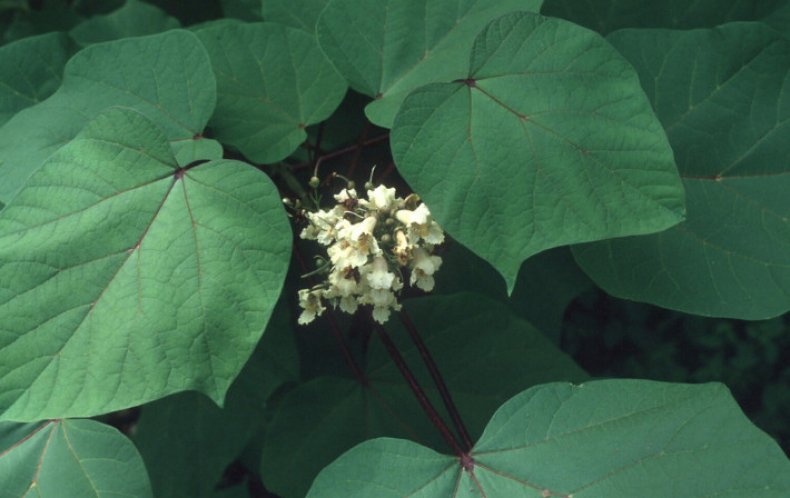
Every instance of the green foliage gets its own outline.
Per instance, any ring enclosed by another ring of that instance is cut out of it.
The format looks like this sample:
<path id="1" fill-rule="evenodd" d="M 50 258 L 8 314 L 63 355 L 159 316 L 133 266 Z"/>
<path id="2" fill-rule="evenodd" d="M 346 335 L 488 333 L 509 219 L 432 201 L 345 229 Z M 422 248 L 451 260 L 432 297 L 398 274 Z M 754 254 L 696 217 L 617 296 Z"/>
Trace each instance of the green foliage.
<path id="1" fill-rule="evenodd" d="M 169 16 L 163 11 L 156 7 L 138 0 L 127 0 L 123 6 L 109 14 L 94 17 L 78 25 L 70 31 L 70 35 L 82 46 L 100 42 L 135 36 L 139 36 L 161 32 L 180 27 L 180 23 L 174 18 Z"/>
<path id="2" fill-rule="evenodd" d="M 321 12 L 326 6 L 329 0 L 261 0 L 262 8 L 261 12 L 264 20 L 275 22 L 288 26 L 304 30 L 311 34 L 315 33 L 315 29 L 318 18 Z"/>
<path id="3" fill-rule="evenodd" d="M 609 39 L 634 65 L 671 142 L 686 191 L 688 209 L 687 220 L 675 228 L 647 237 L 617 239 L 574 249 L 577 259 L 590 276 L 611 294 L 697 314 L 763 320 L 790 310 L 790 233 L 788 195 L 790 188 L 790 140 L 790 45 L 761 24 L 734 23 L 710 30 L 679 31 L 657 30 L 625 30 L 611 34 Z"/>
<path id="4" fill-rule="evenodd" d="M 790 495 L 790 460 L 747 416 L 790 449 L 790 320 L 790 225 L 790 140 L 790 2 L 786 0 L 544 0 L 0 0 L 0 498 L 87 498 L 515 497 L 682 497 Z M 334 204 L 336 211 L 322 222 L 316 211 Z M 357 194 L 332 202 L 353 181 Z M 348 294 L 359 297 L 359 310 L 349 312 Z M 310 228 L 331 239 L 315 242 Z M 306 327 L 304 309 L 318 317 Z"/>
<path id="5" fill-rule="evenodd" d="M 541 13 L 546 15 L 564 18 L 604 34 L 623 28 L 666 28 L 679 29 L 706 28 L 733 21 L 748 21 L 759 20 L 777 8 L 785 0 L 700 0 L 692 2 L 685 0 L 663 0 L 659 2 L 624 0 L 589 0 L 584 2 L 573 0 L 545 0 Z"/>
<path id="6" fill-rule="evenodd" d="M 440 454 L 409 441 L 379 438 L 362 444 L 342 456 L 319 475 L 307 497 L 314 498 L 341 496 L 394 498 L 419 493 L 419 497 L 537 496 L 678 497 L 695 497 L 724 494 L 736 489 L 741 493 L 777 496 L 790 492 L 790 465 L 774 442 L 752 427 L 722 385 L 673 385 L 642 381 L 608 380 L 578 385 L 550 384 L 529 389 L 507 402 L 495 413 L 470 455 L 474 462 L 467 468 L 456 458 Z"/>
<path id="7" fill-rule="evenodd" d="M 222 472 L 239 454 L 255 432 L 261 428 L 267 399 L 282 384 L 298 379 L 298 360 L 294 339 L 291 333 L 287 308 L 281 304 L 276 309 L 261 341 L 241 372 L 229 389 L 223 407 L 219 408 L 208 398 L 198 393 L 190 392 L 177 394 L 154 402 L 144 407 L 133 439 L 146 463 L 155 495 L 173 498 L 193 498 L 210 497 L 215 484 L 219 482 Z"/>
<path id="8" fill-rule="evenodd" d="M 70 416 L 89 416 L 138 404 L 184 389 L 198 389 L 219 403 L 256 344 L 279 295 L 291 244 L 279 197 L 266 176 L 235 161 L 213 161 L 185 171 L 179 170 L 164 135 L 139 113 L 117 109 L 102 114 L 44 164 L 0 216 L 0 273 L 5 283 L 0 309 L 3 337 L 0 347 L 3 369 L 0 404 L 5 420 L 32 420 Z M 50 303 L 45 313 L 37 313 L 41 302 Z M 70 179 L 56 188 L 59 178 Z M 268 230 L 259 228 L 264 219 Z"/>
<path id="9" fill-rule="evenodd" d="M 600 37 L 567 23 L 529 14 L 514 14 L 497 19 L 480 34 L 471 52 L 470 70 L 464 82 L 436 84 L 417 89 L 406 99 L 394 123 L 392 134 L 393 158 L 407 181 L 422 195 L 443 227 L 454 237 L 496 267 L 512 290 L 519 268 L 524 260 L 542 250 L 571 243 L 659 231 L 680 222 L 683 214 L 683 192 L 664 132 L 655 118 L 632 70 Z M 449 161 L 450 181 L 441 160 Z"/>
<path id="10" fill-rule="evenodd" d="M 66 64 L 62 85 L 50 98 L 13 116 L 0 130 L 0 147 L 4 152 L 0 160 L 0 172 L 4 180 L 0 185 L 0 201 L 7 202 L 55 150 L 72 139 L 93 116 L 112 106 L 130 107 L 143 113 L 162 129 L 169 140 L 180 140 L 193 137 L 204 129 L 216 103 L 216 84 L 207 54 L 195 35 L 185 31 L 171 31 L 163 34 L 140 38 L 132 38 L 91 46 L 79 52 Z"/>
<path id="11" fill-rule="evenodd" d="M 390 127 L 401 103 L 410 91 L 428 83 L 450 81 L 466 77 L 469 71 L 468 53 L 477 34 L 490 21 L 505 13 L 516 10 L 538 10 L 541 0 L 503 0 L 496 2 L 477 0 L 331 0 L 320 16 L 317 26 L 317 35 L 322 48 L 355 90 L 376 99 L 366 108 L 367 117 L 376 125 Z"/>
<path id="12" fill-rule="evenodd" d="M 0 124 L 4 123 L 20 110 L 40 102 L 50 96 L 61 85 L 63 68 L 71 54 L 71 45 L 67 37 L 61 33 L 51 33 L 28 38 L 0 47 L 0 109 Z"/>
<path id="13" fill-rule="evenodd" d="M 78 497 L 112 498 L 119 496 L 133 496 L 137 498 L 153 498 L 142 460 L 132 443 L 115 429 L 91 420 L 52 420 L 34 424 L 0 423 L 0 481 L 2 485 L 0 496 L 7 498 L 34 495 L 43 498 Z"/>
<path id="14" fill-rule="evenodd" d="M 318 123 L 328 118 L 340 103 L 346 90 L 346 84 L 319 49 L 313 37 L 301 31 L 272 23 L 256 23 L 241 25 L 222 25 L 201 29 L 197 33 L 207 50 L 217 79 L 217 106 L 210 124 L 219 140 L 234 147 L 251 160 L 258 162 L 274 162 L 285 158 L 295 151 L 306 138 L 305 126 Z"/>
<path id="15" fill-rule="evenodd" d="M 428 421 L 379 341 L 372 343 L 367 353 L 364 375 L 367 385 L 348 377 L 319 377 L 302 384 L 287 393 L 280 402 L 268 431 L 263 453 L 261 472 L 266 483 L 284 498 L 303 496 L 318 471 L 356 443 L 375 437 L 407 437 L 441 450 L 444 444 Z M 514 315 L 503 305 L 476 294 L 458 293 L 448 296 L 438 296 L 412 300 L 404 304 L 442 371 L 456 372 L 447 382 L 472 436 L 479 436 L 491 415 L 499 405 L 524 388 L 557 378 L 579 382 L 588 376 L 531 326 Z M 390 334 L 430 397 L 439 405 L 439 394 L 429 387 L 430 375 L 420 365 L 419 350 L 408 340 L 405 328 L 393 324 Z"/>

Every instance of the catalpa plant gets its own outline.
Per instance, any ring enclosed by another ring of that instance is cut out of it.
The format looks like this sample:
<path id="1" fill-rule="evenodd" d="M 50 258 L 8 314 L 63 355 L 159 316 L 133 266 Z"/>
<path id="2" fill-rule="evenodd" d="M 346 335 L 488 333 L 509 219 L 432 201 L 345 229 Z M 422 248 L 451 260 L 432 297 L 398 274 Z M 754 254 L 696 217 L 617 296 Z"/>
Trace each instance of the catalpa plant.
<path id="1" fill-rule="evenodd" d="M 790 449 L 787 354 L 790 271 L 790 5 L 787 0 L 707 0 L 698 2 L 522 0 L 56 0 L 0 2 L 0 497 L 59 498 L 463 498 L 699 498 L 717 496 L 790 497 Z"/>

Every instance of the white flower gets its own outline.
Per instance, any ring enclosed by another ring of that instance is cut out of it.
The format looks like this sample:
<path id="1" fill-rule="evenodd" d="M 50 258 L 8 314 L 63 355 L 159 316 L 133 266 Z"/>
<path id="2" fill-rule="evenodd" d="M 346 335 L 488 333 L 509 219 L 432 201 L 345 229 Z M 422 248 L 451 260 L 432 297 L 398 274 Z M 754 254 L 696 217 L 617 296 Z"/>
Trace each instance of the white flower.
<path id="1" fill-rule="evenodd" d="M 298 323 L 303 325 L 312 322 L 316 317 L 321 315 L 325 309 L 321 299 L 320 290 L 302 289 L 298 291 L 299 303 L 303 310 L 298 319 Z"/>
<path id="2" fill-rule="evenodd" d="M 410 271 L 410 284 L 428 292 L 435 287 L 434 275 L 442 263 L 441 258 L 432 254 L 434 246 L 444 241 L 444 234 L 425 204 L 418 204 L 419 198 L 414 194 L 406 199 L 397 197 L 395 189 L 380 185 L 367 191 L 367 199 L 360 199 L 354 189 L 344 189 L 333 197 L 337 203 L 331 210 L 320 210 L 307 214 L 309 225 L 302 230 L 300 236 L 305 239 L 315 240 L 325 246 L 331 263 L 331 269 L 319 288 L 299 290 L 299 304 L 304 309 L 298 320 L 300 324 L 309 323 L 325 311 L 324 300 L 350 315 L 361 305 L 372 305 L 372 318 L 381 324 L 388 320 L 393 310 L 401 310 L 397 295 L 404 285 L 399 267 L 408 267 Z M 379 244 L 391 252 L 385 256 Z M 403 206 L 416 206 L 413 210 Z"/>
<path id="3" fill-rule="evenodd" d="M 430 212 L 425 204 L 421 204 L 414 210 L 398 210 L 396 214 L 396 218 L 408 227 L 413 224 L 420 225 L 427 224 L 431 218 Z"/>
<path id="4" fill-rule="evenodd" d="M 395 277 L 394 273 L 388 271 L 389 267 L 386 259 L 382 256 L 376 256 L 372 263 L 363 268 L 367 282 L 372 289 L 388 289 L 392 288 Z"/>
<path id="5" fill-rule="evenodd" d="M 444 241 L 444 234 L 441 228 L 432 218 L 430 212 L 425 204 L 421 204 L 414 210 L 399 210 L 396 214 L 396 218 L 407 227 L 409 238 L 416 242 L 423 240 L 429 244 L 435 245 L 440 244 Z"/>
<path id="6" fill-rule="evenodd" d="M 353 296 L 345 296 L 340 299 L 339 306 L 341 310 L 349 314 L 355 313 L 358 307 L 357 299 Z"/>
<path id="7" fill-rule="evenodd" d="M 336 201 L 341 204 L 350 199 L 358 199 L 357 195 L 356 190 L 352 188 L 353 189 L 345 189 L 341 190 L 338 194 L 334 195 Z"/>
<path id="8" fill-rule="evenodd" d="M 367 193 L 369 201 L 375 209 L 382 210 L 388 210 L 396 203 L 396 192 L 394 188 L 387 188 L 383 185 L 379 185 L 373 190 L 368 190 Z"/>
<path id="9" fill-rule="evenodd" d="M 327 248 L 327 252 L 334 266 L 338 268 L 359 268 L 367 263 L 369 251 L 367 246 L 362 247 L 347 240 L 343 239 Z"/>
<path id="10" fill-rule="evenodd" d="M 358 224 L 350 224 L 346 219 L 338 223 L 337 243 L 328 248 L 328 253 L 334 265 L 341 268 L 358 268 L 366 264 L 369 255 L 379 255 L 381 251 L 373 233 L 376 223 L 376 217 L 369 217 Z"/>
<path id="11" fill-rule="evenodd" d="M 425 249 L 421 248 L 416 248 L 413 252 L 414 258 L 411 265 L 412 271 L 410 279 L 410 284 L 415 285 L 424 291 L 429 292 L 433 290 L 435 283 L 433 275 L 438 270 L 442 263 L 440 256 L 429 255 Z"/>
<path id="12" fill-rule="evenodd" d="M 357 291 L 358 283 L 353 272 L 345 269 L 337 268 L 329 274 L 328 280 L 331 286 L 330 291 L 331 297 L 349 297 Z"/>
<path id="13" fill-rule="evenodd" d="M 308 213 L 307 217 L 311 224 L 303 230 L 299 237 L 311 240 L 316 240 L 323 245 L 330 245 L 336 238 L 338 228 L 338 224 L 344 221 L 339 213 L 334 210 L 329 211 L 319 210 L 319 211 Z"/>
<path id="14" fill-rule="evenodd" d="M 381 324 L 383 324 L 388 320 L 392 310 L 388 307 L 374 307 L 372 312 L 372 316 L 375 321 Z"/>
<path id="15" fill-rule="evenodd" d="M 372 289 L 363 296 L 358 301 L 363 304 L 369 304 L 373 305 L 373 319 L 382 324 L 386 322 L 392 309 L 398 310 L 401 309 L 401 305 L 397 303 L 397 299 L 392 291 L 383 289 Z"/>
<path id="16" fill-rule="evenodd" d="M 364 218 L 364 220 L 358 223 L 344 227 L 344 233 L 340 235 L 343 238 L 349 238 L 354 241 L 359 241 L 366 238 L 373 238 L 373 231 L 375 228 L 377 220 L 374 216 Z"/>
<path id="17" fill-rule="evenodd" d="M 403 230 L 397 230 L 395 233 L 395 244 L 392 250 L 395 256 L 397 261 L 401 266 L 405 266 L 409 261 L 411 257 L 411 253 L 414 247 L 409 241 Z"/>
<path id="18" fill-rule="evenodd" d="M 305 227 L 302 230 L 300 234 L 300 238 L 307 240 L 316 240 L 318 236 L 321 232 L 319 228 L 314 224 L 310 223 Z"/>

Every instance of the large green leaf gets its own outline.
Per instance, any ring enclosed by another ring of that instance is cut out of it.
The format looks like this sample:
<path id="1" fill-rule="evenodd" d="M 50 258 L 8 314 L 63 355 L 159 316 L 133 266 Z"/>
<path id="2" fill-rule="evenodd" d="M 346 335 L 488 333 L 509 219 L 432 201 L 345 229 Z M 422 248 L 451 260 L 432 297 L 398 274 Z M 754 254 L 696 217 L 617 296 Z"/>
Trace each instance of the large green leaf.
<path id="1" fill-rule="evenodd" d="M 155 495 L 170 498 L 209 498 L 223 471 L 241 452 L 255 431 L 262 427 L 265 402 L 274 390 L 284 383 L 297 380 L 299 365 L 288 309 L 281 299 L 256 350 L 229 390 L 224 407 L 220 409 L 200 393 L 180 393 L 144 406 L 133 438 L 147 466 Z"/>
<path id="2" fill-rule="evenodd" d="M 758 319 L 779 315 L 790 309 L 790 138 L 790 44 L 759 23 L 737 23 L 710 30 L 679 31 L 657 30 L 626 30 L 611 34 L 610 40 L 638 68 L 644 87 L 668 133 L 687 193 L 688 220 L 666 232 L 645 237 L 619 239 L 578 247 L 573 250 L 582 268 L 610 294 L 696 314 Z"/>
<path id="3" fill-rule="evenodd" d="M 292 153 L 307 137 L 304 127 L 326 120 L 341 102 L 346 91 L 346 84 L 320 50 L 313 36 L 302 31 L 273 23 L 256 23 L 239 25 L 220 25 L 196 31 L 209 53 L 217 80 L 217 107 L 210 124 L 218 140 L 235 147 L 248 158 L 257 162 L 275 162 L 283 159 Z"/>
<path id="4" fill-rule="evenodd" d="M 528 389 L 498 409 L 470 454 L 472 463 L 463 468 L 458 458 L 437 453 L 408 440 L 378 439 L 356 446 L 319 474 L 307 498 L 359 497 L 398 498 L 409 496 L 424 498 L 469 497 L 508 498 L 572 497 L 577 498 L 696 498 L 712 496 L 754 496 L 778 498 L 790 495 L 790 464 L 777 444 L 748 421 L 723 385 L 675 385 L 648 381 L 608 380 L 579 385 L 551 384 Z"/>
<path id="5" fill-rule="evenodd" d="M 67 35 L 60 33 L 52 33 L 25 39 L 0 47 L 0 126 L 17 112 L 49 97 L 61 84 L 63 69 L 71 53 L 71 48 Z"/>
<path id="6" fill-rule="evenodd" d="M 315 33 L 317 20 L 321 12 L 327 4 L 329 0 L 261 0 L 261 12 L 264 20 L 275 22 L 303 30 L 311 34 Z"/>
<path id="7" fill-rule="evenodd" d="M 277 408 L 272 423 L 268 426 L 261 467 L 263 479 L 267 486 L 285 498 L 304 496 L 309 484 L 321 468 L 352 446 L 371 437 L 386 436 L 407 437 L 442 450 L 445 444 L 429 421 L 378 339 L 372 336 L 369 347 L 365 374 L 370 384 L 366 388 L 354 379 L 322 377 L 303 384 L 286 394 Z M 460 293 L 447 296 L 434 296 L 408 301 L 404 304 L 424 339 L 447 383 L 448 387 L 472 437 L 479 436 L 491 415 L 502 402 L 526 387 L 551 380 L 583 380 L 587 375 L 531 326 L 511 313 L 506 306 L 477 294 Z M 443 406 L 417 350 L 402 327 L 392 324 L 390 335 L 438 409 L 444 414 Z"/>
<path id="8" fill-rule="evenodd" d="M 490 21 L 506 13 L 518 10 L 537 11 L 543 0 L 331 0 L 319 18 L 316 30 L 322 48 L 349 82 L 353 89 L 375 99 L 366 109 L 367 118 L 379 126 L 390 127 L 401 103 L 408 93 L 418 87 L 432 82 L 447 82 L 466 77 L 469 72 L 469 52 L 476 35 Z"/>
<path id="9" fill-rule="evenodd" d="M 504 276 L 511 292 L 519 267 L 526 258 L 548 248 L 578 242 L 659 231 L 680 222 L 684 213 L 683 192 L 667 139 L 639 85 L 638 77 L 624 59 L 600 36 L 570 23 L 527 13 L 512 13 L 493 22 L 480 34 L 472 50 L 470 70 L 464 82 L 429 85 L 413 92 L 404 102 L 392 129 L 391 144 L 398 170 L 426 202 L 441 225 L 455 238 L 492 264 Z"/>
<path id="10" fill-rule="evenodd" d="M 0 498 L 38 497 L 43 498 L 114 498 L 121 497 L 146 498 L 153 497 L 143 461 L 131 442 L 114 428 L 91 420 L 52 420 L 41 423 L 25 425 L 5 422 L 0 425 Z"/>
<path id="11" fill-rule="evenodd" d="M 163 129 L 169 140 L 186 139 L 202 132 L 214 108 L 216 97 L 216 85 L 207 54 L 194 34 L 184 31 L 172 31 L 158 35 L 126 39 L 91 46 L 79 52 L 66 64 L 62 86 L 46 101 L 18 113 L 0 129 L 0 174 L 4 180 L 0 184 L 0 201 L 7 202 L 43 162 L 55 150 L 73 138 L 92 116 L 111 106 L 125 106 L 134 108 L 143 113 Z"/>
<path id="12" fill-rule="evenodd" d="M 560 17 L 605 34 L 621 28 L 671 28 L 678 29 L 701 28 L 711 28 L 730 21 L 750 21 L 757 20 L 773 10 L 782 0 L 663 0 L 659 1 L 643 0 L 545 0 L 541 12 L 546 15 Z"/>
<path id="13" fill-rule="evenodd" d="M 180 27 L 178 20 L 169 16 L 159 8 L 139 0 L 126 0 L 125 4 L 114 12 L 104 15 L 96 16 L 79 24 L 70 31 L 70 35 L 82 46 L 128 37 L 153 34 Z"/>
<path id="14" fill-rule="evenodd" d="M 179 169 L 163 133 L 136 111 L 112 109 L 94 119 L 78 137 L 54 154 L 0 214 L 0 397 L 0 418 L 22 421 L 75 416 L 90 416 L 146 402 L 183 390 L 201 390 L 218 404 L 258 342 L 279 294 L 289 260 L 291 232 L 276 189 L 264 174 L 242 163 L 224 160 L 208 162 L 187 170 Z"/>

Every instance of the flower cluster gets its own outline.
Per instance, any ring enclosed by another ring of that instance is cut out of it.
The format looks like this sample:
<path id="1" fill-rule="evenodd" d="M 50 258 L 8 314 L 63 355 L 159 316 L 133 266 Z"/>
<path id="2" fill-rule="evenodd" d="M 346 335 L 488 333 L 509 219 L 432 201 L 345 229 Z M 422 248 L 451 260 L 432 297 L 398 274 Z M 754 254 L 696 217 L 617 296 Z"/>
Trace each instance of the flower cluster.
<path id="1" fill-rule="evenodd" d="M 298 320 L 299 324 L 307 324 L 326 311 L 326 302 L 352 315 L 360 305 L 371 305 L 373 319 L 382 324 L 388 319 L 391 311 L 401 309 L 396 296 L 404 285 L 404 270 L 410 271 L 409 284 L 428 292 L 434 288 L 434 275 L 441 265 L 441 257 L 432 254 L 434 247 L 444 241 L 444 232 L 433 219 L 427 207 L 413 194 L 404 199 L 396 196 L 395 189 L 380 186 L 367 191 L 367 199 L 359 198 L 354 188 L 346 188 L 334 196 L 336 204 L 332 209 L 305 213 L 309 224 L 299 234 L 302 239 L 314 240 L 327 247 L 328 259 L 319 270 L 326 275 L 326 280 L 311 288 L 299 290 L 299 303 L 303 310 Z"/>

